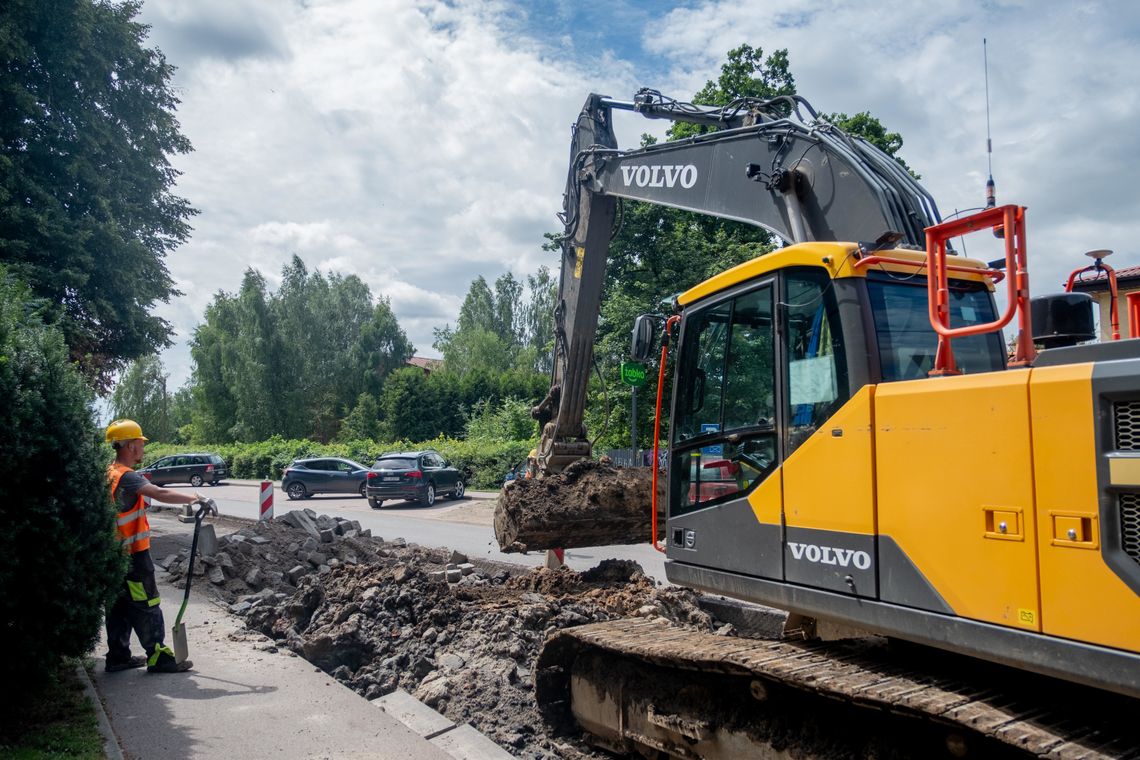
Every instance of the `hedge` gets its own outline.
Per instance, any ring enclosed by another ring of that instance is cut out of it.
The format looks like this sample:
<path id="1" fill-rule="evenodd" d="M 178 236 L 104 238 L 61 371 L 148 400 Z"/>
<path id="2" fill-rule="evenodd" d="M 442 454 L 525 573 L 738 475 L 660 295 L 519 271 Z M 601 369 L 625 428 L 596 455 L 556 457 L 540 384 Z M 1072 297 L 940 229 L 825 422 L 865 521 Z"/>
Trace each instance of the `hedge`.
<path id="1" fill-rule="evenodd" d="M 289 440 L 274 437 L 262 442 L 209 445 L 179 445 L 155 443 L 146 446 L 144 463 L 148 465 L 162 457 L 186 452 L 207 452 L 219 454 L 227 463 L 232 477 L 239 479 L 280 479 L 283 471 L 294 459 L 327 456 L 345 457 L 369 466 L 383 453 L 433 448 L 458 469 L 471 471 L 470 487 L 481 489 L 499 488 L 506 472 L 523 461 L 534 444 L 530 441 L 495 442 L 464 440 L 441 437 L 431 441 L 414 443 L 405 441 L 384 443 L 367 440 L 324 444 L 302 439 Z"/>
<path id="2" fill-rule="evenodd" d="M 21 680 L 43 678 L 65 657 L 84 656 L 96 643 L 106 603 L 117 593 L 126 568 L 115 534 L 115 515 L 107 485 L 105 452 L 89 406 L 94 396 L 72 364 L 62 333 L 37 318 L 29 290 L 9 279 L 0 266 L 0 426 L 5 432 L 6 455 L 0 459 L 0 648 L 6 653 L 0 666 L 0 677 L 12 694 L 27 694 Z"/>

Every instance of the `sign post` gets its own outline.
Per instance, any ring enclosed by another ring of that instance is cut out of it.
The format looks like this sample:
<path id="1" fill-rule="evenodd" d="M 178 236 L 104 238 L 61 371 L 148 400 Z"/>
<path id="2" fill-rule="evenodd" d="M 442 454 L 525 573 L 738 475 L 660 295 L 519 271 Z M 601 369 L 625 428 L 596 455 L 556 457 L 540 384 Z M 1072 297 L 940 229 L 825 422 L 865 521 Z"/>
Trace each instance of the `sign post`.
<path id="1" fill-rule="evenodd" d="M 638 459 L 637 414 L 637 389 L 646 383 L 647 375 L 645 364 L 630 361 L 621 363 L 621 379 L 623 383 L 631 387 L 632 400 L 631 407 L 631 447 L 635 460 Z"/>

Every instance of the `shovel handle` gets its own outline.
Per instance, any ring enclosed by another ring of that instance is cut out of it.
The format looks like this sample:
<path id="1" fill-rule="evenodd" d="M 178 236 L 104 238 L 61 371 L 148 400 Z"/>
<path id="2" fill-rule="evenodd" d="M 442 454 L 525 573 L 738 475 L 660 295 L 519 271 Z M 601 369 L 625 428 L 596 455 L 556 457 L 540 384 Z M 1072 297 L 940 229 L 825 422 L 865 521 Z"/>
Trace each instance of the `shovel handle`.
<path id="1" fill-rule="evenodd" d="M 174 626 L 176 629 L 180 624 L 189 600 L 190 590 L 193 574 L 194 564 L 198 542 L 199 532 L 203 517 L 208 509 L 206 505 L 200 505 L 195 517 L 195 527 L 192 540 L 183 598 Z"/>

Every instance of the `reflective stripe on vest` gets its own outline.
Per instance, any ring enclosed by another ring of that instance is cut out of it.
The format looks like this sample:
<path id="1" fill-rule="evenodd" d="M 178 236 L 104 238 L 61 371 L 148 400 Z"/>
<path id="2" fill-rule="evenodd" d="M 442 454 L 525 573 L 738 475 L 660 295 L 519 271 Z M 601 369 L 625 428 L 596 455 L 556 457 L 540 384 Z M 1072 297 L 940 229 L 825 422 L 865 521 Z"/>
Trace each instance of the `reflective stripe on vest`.
<path id="1" fill-rule="evenodd" d="M 139 493 L 135 502 L 128 510 L 119 512 L 116 531 L 122 547 L 132 554 L 150 549 L 150 537 L 149 524 L 146 514 L 144 497 Z M 108 468 L 107 472 L 112 498 L 117 505 L 116 493 L 120 480 L 124 474 L 134 470 L 114 461 Z"/>

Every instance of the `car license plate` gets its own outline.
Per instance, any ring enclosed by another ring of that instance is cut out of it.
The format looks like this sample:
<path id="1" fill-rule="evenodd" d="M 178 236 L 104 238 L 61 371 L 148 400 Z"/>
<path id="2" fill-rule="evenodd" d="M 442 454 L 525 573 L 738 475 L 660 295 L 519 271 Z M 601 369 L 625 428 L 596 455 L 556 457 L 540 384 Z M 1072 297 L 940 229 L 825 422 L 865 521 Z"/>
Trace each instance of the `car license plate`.
<path id="1" fill-rule="evenodd" d="M 385 482 L 390 482 L 397 481 L 401 478 L 397 477 L 385 477 L 381 479 Z"/>

